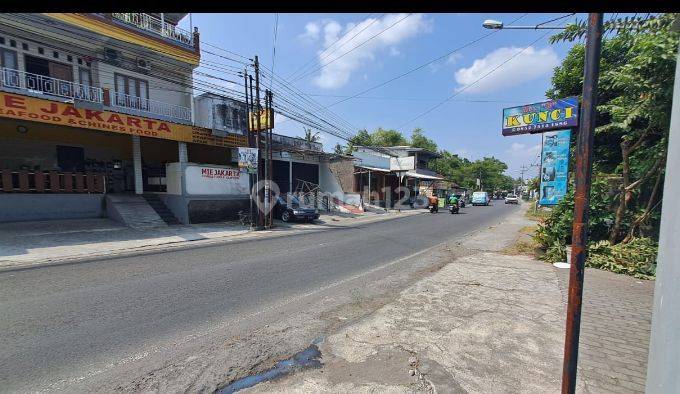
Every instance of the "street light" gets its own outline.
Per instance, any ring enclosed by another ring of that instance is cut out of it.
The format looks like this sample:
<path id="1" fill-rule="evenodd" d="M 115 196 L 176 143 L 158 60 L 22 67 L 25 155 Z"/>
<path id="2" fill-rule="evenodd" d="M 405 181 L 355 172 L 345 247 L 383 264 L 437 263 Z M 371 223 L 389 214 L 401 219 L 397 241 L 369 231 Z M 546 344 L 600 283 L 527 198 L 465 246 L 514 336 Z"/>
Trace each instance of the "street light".
<path id="1" fill-rule="evenodd" d="M 504 26 L 503 21 L 488 19 L 483 22 L 482 26 L 487 29 L 494 29 L 498 30 L 505 29 L 526 29 L 535 30 L 546 29 L 550 30 L 561 29 L 566 29 L 566 26 L 543 26 L 546 22 L 533 26 Z"/>

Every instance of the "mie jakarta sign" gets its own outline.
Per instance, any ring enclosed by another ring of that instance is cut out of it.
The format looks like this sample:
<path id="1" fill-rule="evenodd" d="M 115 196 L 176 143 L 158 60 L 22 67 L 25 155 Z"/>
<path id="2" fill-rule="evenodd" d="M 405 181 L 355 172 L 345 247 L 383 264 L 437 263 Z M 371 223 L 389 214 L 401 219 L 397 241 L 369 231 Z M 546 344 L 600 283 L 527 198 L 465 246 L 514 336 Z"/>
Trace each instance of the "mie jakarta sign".
<path id="1" fill-rule="evenodd" d="M 569 97 L 567 98 L 554 100 L 538 103 L 503 109 L 503 123 L 502 132 L 503 136 L 508 136 L 533 133 L 539 133 L 553 130 L 574 128 L 578 127 L 578 115 L 579 103 L 577 97 Z"/>

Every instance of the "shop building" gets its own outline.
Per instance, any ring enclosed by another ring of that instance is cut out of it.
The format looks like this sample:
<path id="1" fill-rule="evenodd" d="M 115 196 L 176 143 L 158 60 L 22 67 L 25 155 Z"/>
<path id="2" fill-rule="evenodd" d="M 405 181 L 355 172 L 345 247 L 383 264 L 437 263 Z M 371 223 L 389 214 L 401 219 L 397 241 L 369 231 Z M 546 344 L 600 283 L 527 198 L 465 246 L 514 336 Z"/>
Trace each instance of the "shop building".
<path id="1" fill-rule="evenodd" d="M 355 167 L 355 191 L 361 195 L 364 202 L 382 207 L 393 208 L 401 201 L 401 205 L 409 205 L 413 202 L 416 207 L 428 205 L 426 196 L 432 195 L 437 182 L 444 181 L 444 177 L 427 168 L 429 161 L 437 157 L 437 153 L 420 148 L 405 146 L 384 147 L 377 151 L 369 147 L 358 146 L 352 154 L 358 161 Z M 414 157 L 415 168 L 402 174 L 390 170 L 390 157 Z M 408 190 L 409 199 L 404 198 L 405 192 L 399 190 L 400 186 Z"/>
<path id="2" fill-rule="evenodd" d="M 188 223 L 214 208 L 210 186 L 201 185 L 214 168 L 226 170 L 211 173 L 228 177 L 242 186 L 241 176 L 229 171 L 234 168 L 233 147 L 246 146 L 245 127 L 241 130 L 199 126 L 195 121 L 191 74 L 200 61 L 199 30 L 184 31 L 176 25 L 187 14 L 97 13 L 71 14 L 0 14 L 0 221 L 10 221 L 102 217 L 108 216 L 130 224 L 142 226 L 176 222 Z M 185 198 L 185 194 L 196 195 L 195 199 Z"/>

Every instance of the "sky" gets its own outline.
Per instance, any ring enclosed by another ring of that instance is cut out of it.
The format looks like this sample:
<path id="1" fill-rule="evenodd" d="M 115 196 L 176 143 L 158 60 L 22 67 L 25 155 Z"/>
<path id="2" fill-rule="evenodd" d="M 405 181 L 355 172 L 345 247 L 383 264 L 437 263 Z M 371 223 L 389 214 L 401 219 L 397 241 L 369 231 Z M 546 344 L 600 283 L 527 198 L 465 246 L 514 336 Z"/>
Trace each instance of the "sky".
<path id="1" fill-rule="evenodd" d="M 555 30 L 500 30 L 476 42 L 471 42 L 493 31 L 482 28 L 483 20 L 493 19 L 517 25 L 535 25 L 566 14 L 312 14 L 277 14 L 263 14 L 193 14 L 182 21 L 180 26 L 189 29 L 190 25 L 198 27 L 201 41 L 246 57 L 258 56 L 261 63 L 324 106 L 383 82 L 465 45 L 469 45 L 434 63 L 365 94 L 366 98 L 355 98 L 333 106 L 331 110 L 357 129 L 395 128 L 408 137 L 414 128 L 420 127 L 439 147 L 472 160 L 493 156 L 508 164 L 508 175 L 518 178 L 522 166 L 538 163 L 540 151 L 541 135 L 528 135 L 505 137 L 501 135 L 502 108 L 544 101 L 554 67 L 561 63 L 572 43 L 549 44 L 548 40 Z M 274 132 L 292 136 L 304 136 L 303 124 L 277 116 Z M 337 142 L 346 143 L 330 134 L 320 133 L 325 151 L 331 151 Z M 227 59 L 204 53 L 201 59 L 214 63 L 237 65 Z M 562 25 L 585 15 L 575 15 L 549 25 Z M 537 176 L 538 168 L 534 167 L 525 173 L 525 178 Z M 204 43 L 201 49 L 228 55 Z M 218 77 L 221 72 L 205 68 L 198 69 Z M 433 110 L 434 105 L 455 94 L 452 99 Z M 273 54 L 275 28 L 276 32 L 275 60 Z"/>

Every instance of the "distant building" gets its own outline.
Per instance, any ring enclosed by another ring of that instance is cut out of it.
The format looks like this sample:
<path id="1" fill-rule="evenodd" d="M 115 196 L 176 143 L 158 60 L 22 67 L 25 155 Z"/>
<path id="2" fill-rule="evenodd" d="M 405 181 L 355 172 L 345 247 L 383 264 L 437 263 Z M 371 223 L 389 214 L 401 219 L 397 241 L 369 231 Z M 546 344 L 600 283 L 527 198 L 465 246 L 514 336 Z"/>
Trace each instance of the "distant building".
<path id="1" fill-rule="evenodd" d="M 393 207 L 401 200 L 401 205 L 409 205 L 413 203 L 417 206 L 427 205 L 426 199 L 421 198 L 432 194 L 435 182 L 444 180 L 443 176 L 427 168 L 429 161 L 439 156 L 436 152 L 430 152 L 421 148 L 406 146 L 382 147 L 378 150 L 372 147 L 358 146 L 352 155 L 357 159 L 355 181 L 355 191 L 361 194 L 364 202 L 384 207 Z M 415 168 L 404 173 L 403 180 L 399 179 L 399 174 L 390 170 L 390 157 L 414 157 Z M 409 190 L 410 199 L 404 199 L 405 193 L 398 190 L 401 185 Z"/>

